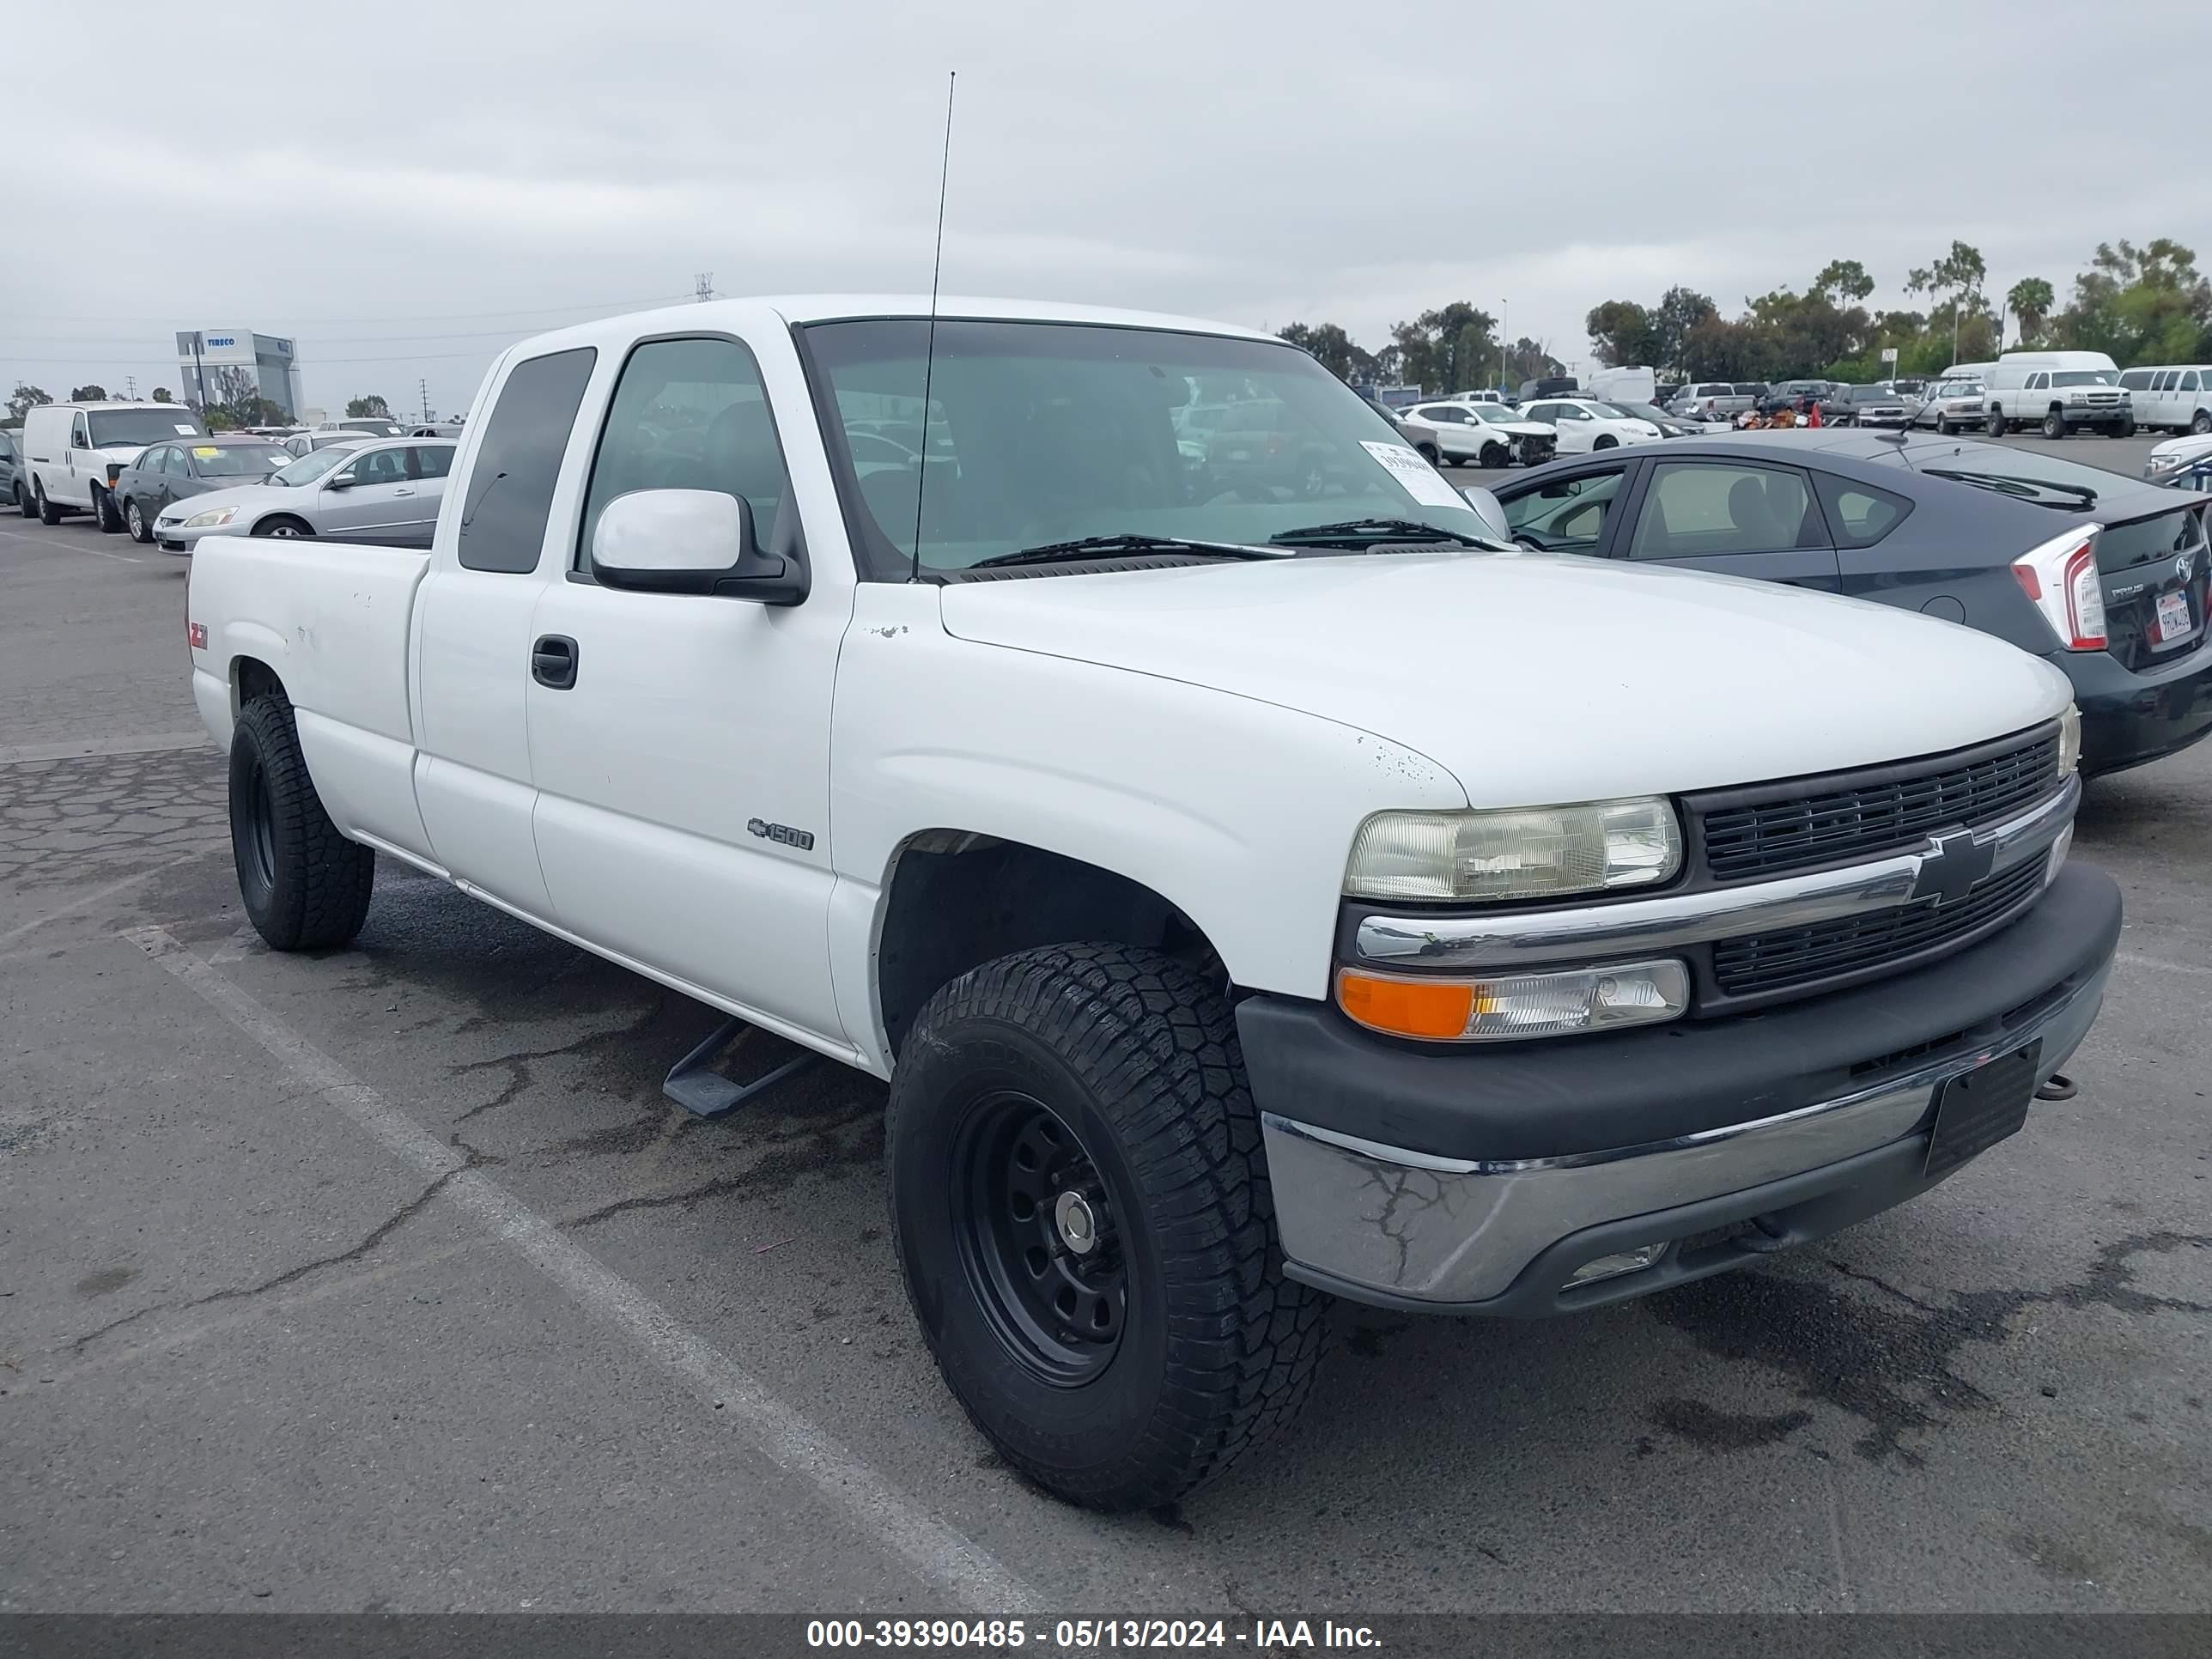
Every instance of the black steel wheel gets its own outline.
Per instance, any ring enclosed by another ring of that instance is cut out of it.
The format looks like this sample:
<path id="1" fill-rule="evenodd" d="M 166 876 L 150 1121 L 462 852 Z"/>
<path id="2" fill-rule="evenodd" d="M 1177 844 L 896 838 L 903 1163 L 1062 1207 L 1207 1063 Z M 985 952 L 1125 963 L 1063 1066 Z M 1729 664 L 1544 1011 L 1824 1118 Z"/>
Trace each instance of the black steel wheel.
<path id="1" fill-rule="evenodd" d="M 916 1320 L 950 1390 L 1010 1465 L 1066 1500 L 1102 1510 L 1142 1508 L 1174 1501 L 1288 1422 L 1307 1395 L 1325 1339 L 1327 1298 L 1284 1277 L 1260 1124 L 1245 1082 L 1234 1015 L 1220 990 L 1158 951 L 1110 944 L 1071 944 L 1023 951 L 984 963 L 937 991 L 904 1035 L 891 1085 L 886 1129 L 893 1238 Z"/>
<path id="2" fill-rule="evenodd" d="M 952 1205 L 957 1243 L 970 1289 L 1009 1357 L 1033 1376 L 1054 1386 L 1077 1386 L 1103 1374 L 1118 1348 L 1126 1317 L 1127 1268 L 1103 1178 L 1076 1130 L 1042 1101 L 1018 1091 L 1000 1091 L 975 1105 L 963 1117 L 954 1152 Z"/>

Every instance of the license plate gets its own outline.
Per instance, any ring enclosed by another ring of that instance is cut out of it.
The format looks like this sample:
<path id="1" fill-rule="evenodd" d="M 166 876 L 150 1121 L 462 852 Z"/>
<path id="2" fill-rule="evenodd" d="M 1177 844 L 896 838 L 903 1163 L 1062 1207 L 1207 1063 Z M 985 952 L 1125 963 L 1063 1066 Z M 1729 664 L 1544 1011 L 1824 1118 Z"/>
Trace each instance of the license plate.
<path id="1" fill-rule="evenodd" d="M 1230 452 L 1229 459 L 1239 461 L 1249 459 L 1249 452 L 1243 449 L 1237 449 Z"/>
<path id="2" fill-rule="evenodd" d="M 2162 644 L 2172 643 L 2194 632 L 2186 591 L 2176 591 L 2160 595 L 2157 601 L 2156 626 L 2158 641 Z"/>
<path id="3" fill-rule="evenodd" d="M 2035 1087 L 2040 1046 L 2039 1039 L 2021 1049 L 1993 1060 L 1944 1084 L 1937 1102 L 1936 1121 L 1924 1164 L 1924 1173 L 1930 1177 L 1948 1172 L 2021 1129 L 2024 1126 Z"/>

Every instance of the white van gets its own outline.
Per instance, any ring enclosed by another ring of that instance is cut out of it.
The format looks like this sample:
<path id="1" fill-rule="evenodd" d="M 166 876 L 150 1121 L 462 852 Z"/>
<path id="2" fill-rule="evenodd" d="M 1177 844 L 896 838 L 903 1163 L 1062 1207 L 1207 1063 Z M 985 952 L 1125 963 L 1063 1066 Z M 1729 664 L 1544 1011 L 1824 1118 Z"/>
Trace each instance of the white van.
<path id="1" fill-rule="evenodd" d="M 103 531 L 114 533 L 124 528 L 121 511 L 112 495 L 112 484 L 124 468 L 150 445 L 178 437 L 205 435 L 205 428 L 189 408 L 174 404 L 100 402 L 35 404 L 27 411 L 22 434 L 25 468 L 40 518 L 47 526 L 58 525 L 65 513 L 91 513 Z"/>
<path id="2" fill-rule="evenodd" d="M 2142 426 L 2205 434 L 2212 432 L 2212 364 L 2144 367 L 2123 371 L 2118 384 L 2130 392 L 2135 419 Z"/>
<path id="3" fill-rule="evenodd" d="M 1954 363 L 1936 378 L 1939 380 L 1969 380 L 1982 381 L 1996 366 L 1993 362 Z"/>
<path id="4" fill-rule="evenodd" d="M 1984 374 L 1984 421 L 1992 436 L 2018 427 L 2038 424 L 2046 438 L 2059 439 L 2081 428 L 2094 428 L 2116 438 L 2132 435 L 2136 427 L 2129 392 L 2120 386 L 2120 373 L 2101 352 L 2008 353 Z"/>
<path id="5" fill-rule="evenodd" d="M 1597 369 L 1589 377 L 1588 395 L 1600 400 L 1649 404 L 1654 401 L 1657 386 L 1655 370 L 1649 367 L 1630 366 Z"/>

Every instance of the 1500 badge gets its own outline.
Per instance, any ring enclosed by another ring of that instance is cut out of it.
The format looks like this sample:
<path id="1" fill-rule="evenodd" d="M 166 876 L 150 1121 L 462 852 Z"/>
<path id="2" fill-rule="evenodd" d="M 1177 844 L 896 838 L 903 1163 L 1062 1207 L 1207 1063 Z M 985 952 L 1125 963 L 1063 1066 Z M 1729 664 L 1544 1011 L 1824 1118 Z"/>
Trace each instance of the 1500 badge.
<path id="1" fill-rule="evenodd" d="M 800 850 L 812 850 L 815 838 L 811 832 L 768 822 L 756 817 L 750 820 L 745 827 L 751 835 Z"/>

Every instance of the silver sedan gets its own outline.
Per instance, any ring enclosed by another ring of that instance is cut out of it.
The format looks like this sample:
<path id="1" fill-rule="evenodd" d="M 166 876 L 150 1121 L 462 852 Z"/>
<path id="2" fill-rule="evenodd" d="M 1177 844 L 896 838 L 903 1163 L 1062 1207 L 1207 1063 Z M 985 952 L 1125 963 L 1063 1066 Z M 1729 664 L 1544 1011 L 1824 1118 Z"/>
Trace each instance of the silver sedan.
<path id="1" fill-rule="evenodd" d="M 390 546 L 428 548 L 456 446 L 451 440 L 404 439 L 331 444 L 295 460 L 257 485 L 203 495 L 166 509 L 154 525 L 154 540 L 167 551 L 188 554 L 200 537 L 214 534 L 331 538 Z"/>

